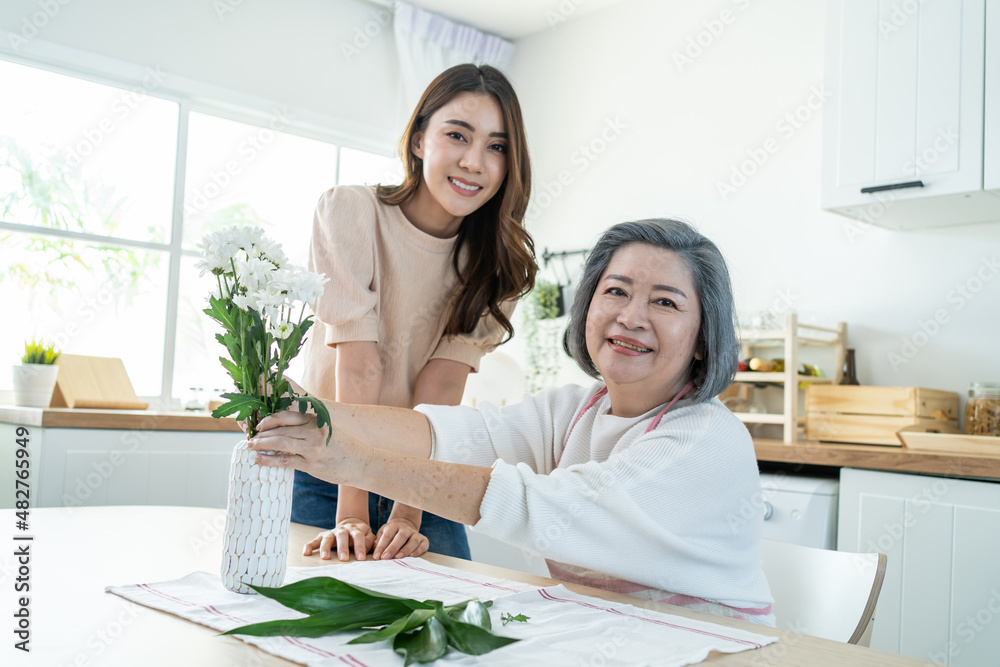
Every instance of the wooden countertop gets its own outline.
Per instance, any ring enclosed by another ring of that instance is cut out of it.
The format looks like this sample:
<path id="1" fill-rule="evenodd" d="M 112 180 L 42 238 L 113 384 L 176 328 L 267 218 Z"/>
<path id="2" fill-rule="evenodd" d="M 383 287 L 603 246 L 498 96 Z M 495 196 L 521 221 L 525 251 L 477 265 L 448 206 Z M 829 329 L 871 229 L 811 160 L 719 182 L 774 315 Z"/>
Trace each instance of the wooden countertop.
<path id="1" fill-rule="evenodd" d="M 845 467 L 1000 480 L 1000 456 L 910 450 L 903 447 L 839 444 L 802 440 L 794 444 L 786 444 L 779 440 L 754 439 L 757 461 L 838 467 Z M 0 405 L 0 423 L 12 423 L 31 427 L 159 430 L 168 431 L 199 431 L 240 432 L 233 418 L 213 419 L 208 412 L 194 412 L 143 410 L 99 410 L 52 408 L 31 408 Z"/>
<path id="2" fill-rule="evenodd" d="M 911 450 L 904 447 L 840 444 L 803 440 L 793 444 L 787 444 L 779 440 L 754 439 L 757 461 L 779 462 L 796 464 L 859 468 L 890 471 L 979 478 L 1000 480 L 1000 455 L 994 456 L 956 452 L 952 453 Z"/>
<path id="3" fill-rule="evenodd" d="M 141 410 L 104 410 L 53 408 L 35 408 L 0 405 L 0 423 L 9 423 L 34 427 L 142 430 L 151 431 L 241 431 L 233 418 L 214 419 L 208 412 Z"/>

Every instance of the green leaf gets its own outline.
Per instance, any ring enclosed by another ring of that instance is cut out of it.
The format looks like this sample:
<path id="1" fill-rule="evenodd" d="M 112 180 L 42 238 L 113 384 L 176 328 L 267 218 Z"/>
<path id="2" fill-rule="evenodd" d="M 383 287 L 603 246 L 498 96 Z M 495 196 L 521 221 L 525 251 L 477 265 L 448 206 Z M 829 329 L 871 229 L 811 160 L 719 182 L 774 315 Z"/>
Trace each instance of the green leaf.
<path id="1" fill-rule="evenodd" d="M 238 330 L 235 318 L 235 307 L 231 305 L 229 301 L 210 296 L 209 301 L 210 307 L 203 311 L 208 315 L 219 322 L 228 331 L 234 332 Z"/>
<path id="2" fill-rule="evenodd" d="M 471 655 L 482 655 L 496 649 L 518 641 L 518 639 L 498 636 L 476 625 L 454 620 L 443 609 L 438 608 L 434 616 L 444 625 L 447 631 L 449 644 L 453 646 L 458 650 Z"/>
<path id="3" fill-rule="evenodd" d="M 312 614 L 304 618 L 264 622 L 235 628 L 222 634 L 240 634 L 254 636 L 274 636 L 319 637 L 328 634 L 361 628 L 387 625 L 398 619 L 401 614 L 408 614 L 411 610 L 398 600 L 382 599 L 369 599 L 344 603 Z"/>
<path id="4" fill-rule="evenodd" d="M 237 393 L 225 393 L 220 397 L 230 399 L 211 413 L 214 418 L 220 418 L 235 414 L 238 420 L 245 420 L 253 410 L 260 410 L 267 407 L 262 400 L 256 397 Z"/>
<path id="5" fill-rule="evenodd" d="M 402 617 L 398 619 L 391 624 L 380 630 L 363 634 L 347 643 L 354 644 L 372 643 L 393 638 L 398 634 L 409 631 L 424 624 L 428 620 L 434 616 L 434 609 L 417 609 L 407 616 Z"/>
<path id="6" fill-rule="evenodd" d="M 393 643 L 393 647 L 396 652 L 404 656 L 404 667 L 417 662 L 423 663 L 433 661 L 441 657 L 447 652 L 448 644 L 448 635 L 443 625 L 435 617 L 431 617 L 418 632 L 403 634 L 397 634 Z"/>
<path id="7" fill-rule="evenodd" d="M 229 359 L 220 356 L 219 360 L 224 369 L 227 371 L 238 387 L 242 386 L 243 381 L 241 369 Z"/>
<path id="8" fill-rule="evenodd" d="M 472 600 L 467 605 L 457 620 L 461 622 L 477 626 L 489 631 L 492 627 L 491 619 L 488 611 L 485 605 L 478 600 Z"/>
<path id="9" fill-rule="evenodd" d="M 312 396 L 306 395 L 295 397 L 300 413 L 306 413 L 307 409 L 307 405 L 312 407 L 316 415 L 317 423 L 317 428 L 321 429 L 325 425 L 330 425 L 330 429 L 326 441 L 328 443 L 332 436 L 332 424 L 330 415 L 328 410 L 321 400 Z"/>
<path id="10" fill-rule="evenodd" d="M 332 577 L 314 577 L 280 587 L 267 587 L 249 586 L 263 596 L 273 599 L 285 606 L 303 613 L 312 614 L 329 609 L 333 605 L 346 604 L 375 599 L 386 600 L 402 603 L 405 607 L 404 611 L 419 609 L 433 609 L 432 605 L 355 586 Z"/>
<path id="11" fill-rule="evenodd" d="M 501 619 L 504 626 L 511 622 L 526 622 L 531 617 L 528 617 L 523 614 L 519 614 L 515 616 L 508 613 L 501 614 Z"/>

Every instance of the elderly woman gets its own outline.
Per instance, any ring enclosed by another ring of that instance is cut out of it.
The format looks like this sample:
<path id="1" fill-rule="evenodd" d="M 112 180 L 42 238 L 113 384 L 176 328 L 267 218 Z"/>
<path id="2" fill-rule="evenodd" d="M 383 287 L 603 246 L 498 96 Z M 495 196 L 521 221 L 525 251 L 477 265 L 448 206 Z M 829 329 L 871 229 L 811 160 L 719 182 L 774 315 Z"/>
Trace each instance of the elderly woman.
<path id="1" fill-rule="evenodd" d="M 413 410 L 329 403 L 334 430 L 328 445 L 313 416 L 286 411 L 263 420 L 251 444 L 261 465 L 297 468 L 321 479 L 363 488 L 468 525 L 474 529 L 546 557 L 553 577 L 722 615 L 773 625 L 770 593 L 761 566 L 760 543 L 763 510 L 749 502 L 761 492 L 753 446 L 745 426 L 714 397 L 730 383 L 738 355 L 729 273 L 718 247 L 687 224 L 674 220 L 646 220 L 615 225 L 603 235 L 591 253 L 571 311 L 570 346 L 578 365 L 601 382 L 589 388 L 570 386 L 545 390 L 512 406 L 473 408 L 423 405 Z M 318 548 L 322 558 L 329 558 L 333 537 L 325 532 L 304 547 L 307 555 Z"/>

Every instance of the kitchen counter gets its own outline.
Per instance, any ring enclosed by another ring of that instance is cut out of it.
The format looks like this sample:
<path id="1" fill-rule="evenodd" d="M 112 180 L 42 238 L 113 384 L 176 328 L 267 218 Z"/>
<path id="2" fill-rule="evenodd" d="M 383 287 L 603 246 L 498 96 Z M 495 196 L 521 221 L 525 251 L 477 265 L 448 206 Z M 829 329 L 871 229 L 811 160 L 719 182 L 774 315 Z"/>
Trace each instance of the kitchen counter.
<path id="1" fill-rule="evenodd" d="M 93 409 L 40 408 L 0 405 L 0 422 L 31 427 L 109 429 L 152 431 L 241 431 L 233 418 L 214 419 L 208 412 L 144 410 L 115 410 Z"/>
<path id="2" fill-rule="evenodd" d="M 867 469 L 1000 480 L 1000 456 L 908 450 L 902 447 L 824 443 L 804 440 L 791 444 L 769 439 L 754 439 L 757 461 Z M 98 410 L 55 408 L 32 408 L 0 405 L 0 422 L 31 427 L 162 431 L 241 432 L 233 418 L 214 419 L 208 412 L 138 410 Z"/>
<path id="3" fill-rule="evenodd" d="M 866 469 L 960 477 L 1000 480 L 1000 455 L 992 456 L 978 454 L 920 451 L 900 447 L 827 443 L 802 440 L 796 443 L 787 444 L 779 440 L 755 439 L 754 444 L 758 461 Z"/>

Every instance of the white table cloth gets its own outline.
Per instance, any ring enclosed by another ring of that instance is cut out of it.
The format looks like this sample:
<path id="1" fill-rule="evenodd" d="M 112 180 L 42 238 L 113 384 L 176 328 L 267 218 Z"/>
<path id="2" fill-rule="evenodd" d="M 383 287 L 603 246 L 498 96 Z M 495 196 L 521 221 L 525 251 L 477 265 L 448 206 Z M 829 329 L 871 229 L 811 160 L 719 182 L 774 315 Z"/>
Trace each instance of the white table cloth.
<path id="1" fill-rule="evenodd" d="M 538 588 L 518 582 L 479 575 L 437 565 L 418 558 L 383 561 L 367 561 L 308 568 L 289 568 L 285 584 L 316 576 L 331 576 L 355 585 L 408 598 L 441 600 L 447 605 L 474 597 L 495 602 L 489 609 L 494 633 L 522 640 L 482 656 L 471 656 L 452 650 L 434 664 L 517 666 L 528 664 L 578 665 L 680 666 L 700 662 L 712 651 L 731 653 L 762 647 L 778 639 L 727 627 L 576 594 L 561 586 Z M 178 580 L 106 587 L 108 591 L 142 605 L 162 610 L 220 631 L 256 622 L 300 617 L 304 615 L 258 595 L 242 595 L 225 590 L 218 574 L 195 572 Z M 387 641 L 361 645 L 345 644 L 363 631 L 352 631 L 315 638 L 236 636 L 274 655 L 312 667 L 351 665 L 358 667 L 400 666 L 404 662 Z M 501 624 L 502 613 L 529 616 L 528 622 Z"/>

